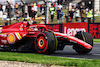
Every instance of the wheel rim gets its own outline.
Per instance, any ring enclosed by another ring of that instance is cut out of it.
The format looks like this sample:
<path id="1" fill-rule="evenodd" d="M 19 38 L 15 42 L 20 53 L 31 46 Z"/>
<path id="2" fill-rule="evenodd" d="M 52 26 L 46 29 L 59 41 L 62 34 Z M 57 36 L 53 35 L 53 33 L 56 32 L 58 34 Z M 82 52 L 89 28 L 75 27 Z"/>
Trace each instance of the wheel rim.
<path id="1" fill-rule="evenodd" d="M 38 38 L 37 42 L 39 49 L 43 49 L 45 46 L 45 38 L 42 36 Z"/>
<path id="2" fill-rule="evenodd" d="M 48 46 L 48 42 L 47 38 L 46 40 L 44 36 L 40 36 L 36 41 L 36 48 L 39 53 L 43 53 L 46 52 Z"/>

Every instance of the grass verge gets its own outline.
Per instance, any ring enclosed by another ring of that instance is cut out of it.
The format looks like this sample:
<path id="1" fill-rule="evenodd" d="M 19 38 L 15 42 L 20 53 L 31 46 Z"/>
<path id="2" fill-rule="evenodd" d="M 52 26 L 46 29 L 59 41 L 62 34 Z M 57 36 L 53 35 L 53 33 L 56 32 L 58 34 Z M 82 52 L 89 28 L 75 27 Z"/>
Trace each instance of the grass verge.
<path id="1" fill-rule="evenodd" d="M 93 39 L 94 42 L 96 42 L 100 43 L 100 39 Z"/>
<path id="2" fill-rule="evenodd" d="M 15 61 L 23 62 L 36 63 L 42 64 L 57 65 L 69 66 L 84 67 L 100 67 L 100 60 L 96 60 L 95 58 L 95 60 L 81 59 L 77 59 L 63 58 L 65 57 L 61 58 L 63 57 L 50 56 L 39 54 L 25 53 L 21 53 L 7 52 L 0 52 L 0 60 Z"/>

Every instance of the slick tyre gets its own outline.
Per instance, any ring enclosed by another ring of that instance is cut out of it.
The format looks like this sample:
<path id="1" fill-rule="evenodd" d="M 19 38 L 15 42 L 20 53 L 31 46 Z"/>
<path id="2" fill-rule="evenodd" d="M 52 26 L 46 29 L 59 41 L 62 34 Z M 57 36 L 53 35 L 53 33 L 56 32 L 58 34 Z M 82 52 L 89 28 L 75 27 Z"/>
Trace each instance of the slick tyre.
<path id="1" fill-rule="evenodd" d="M 49 54 L 54 52 L 56 47 L 56 45 L 55 38 L 53 34 L 49 32 L 44 32 L 40 34 L 39 34 L 36 39 L 35 42 L 35 48 L 38 53 L 42 53 Z"/>
<path id="2" fill-rule="evenodd" d="M 81 32 L 79 32 L 74 36 L 77 37 L 79 39 L 80 39 L 86 42 L 92 46 L 93 46 L 93 39 L 91 35 L 89 33 L 80 31 Z M 81 54 L 85 54 L 89 53 L 92 49 L 87 49 L 82 46 L 78 44 L 75 44 L 73 47 L 77 53 Z"/>

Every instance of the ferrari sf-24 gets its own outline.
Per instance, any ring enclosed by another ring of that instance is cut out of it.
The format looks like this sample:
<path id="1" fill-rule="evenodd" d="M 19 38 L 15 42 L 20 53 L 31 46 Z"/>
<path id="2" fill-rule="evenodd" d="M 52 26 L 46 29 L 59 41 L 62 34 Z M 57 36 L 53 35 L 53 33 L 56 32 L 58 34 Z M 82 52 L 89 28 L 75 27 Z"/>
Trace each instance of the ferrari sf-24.
<path id="1" fill-rule="evenodd" d="M 67 45 L 72 45 L 74 50 L 78 53 L 84 54 L 88 53 L 92 50 L 93 46 L 93 39 L 91 35 L 89 33 L 80 31 L 78 32 L 77 33 L 75 36 L 69 36 L 65 34 L 57 32 L 54 32 L 50 30 L 44 25 L 34 24 L 30 25 L 26 22 L 18 22 L 20 23 L 11 24 L 13 25 L 3 26 L 0 30 L 0 51 L 20 51 L 25 52 L 23 51 L 27 52 L 26 51 L 32 52 L 31 51 L 45 54 L 46 53 L 53 53 L 57 50 L 63 50 L 66 44 Z"/>

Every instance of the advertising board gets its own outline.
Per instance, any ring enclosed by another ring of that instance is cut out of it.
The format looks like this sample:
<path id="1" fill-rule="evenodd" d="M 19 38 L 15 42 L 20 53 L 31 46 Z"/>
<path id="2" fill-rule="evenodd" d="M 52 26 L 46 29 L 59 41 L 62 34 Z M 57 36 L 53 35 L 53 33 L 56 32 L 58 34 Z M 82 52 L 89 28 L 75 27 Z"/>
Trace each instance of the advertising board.
<path id="1" fill-rule="evenodd" d="M 92 36 L 94 38 L 100 38 L 100 23 L 92 23 L 90 24 L 89 25 L 88 31 Z"/>
<path id="2" fill-rule="evenodd" d="M 63 23 L 63 33 L 68 35 L 73 36 L 79 31 L 88 32 L 88 23 Z"/>
<path id="3" fill-rule="evenodd" d="M 72 36 L 74 36 L 77 32 L 78 31 L 88 32 L 88 23 L 64 23 L 62 24 L 48 24 L 46 25 L 48 29 L 49 29 L 55 32 L 59 32 Z"/>
<path id="4" fill-rule="evenodd" d="M 47 24 L 46 27 L 51 30 L 55 32 L 61 32 L 62 34 L 62 24 Z"/>

